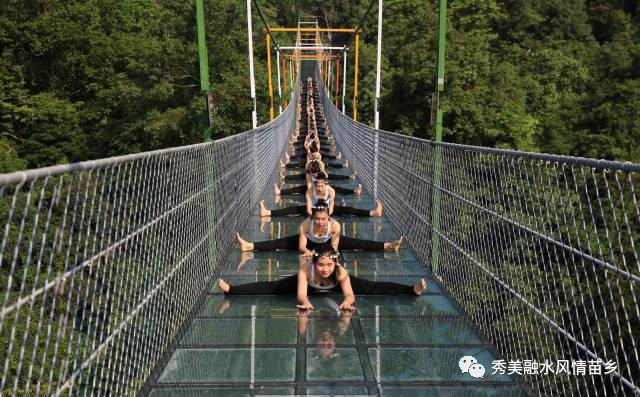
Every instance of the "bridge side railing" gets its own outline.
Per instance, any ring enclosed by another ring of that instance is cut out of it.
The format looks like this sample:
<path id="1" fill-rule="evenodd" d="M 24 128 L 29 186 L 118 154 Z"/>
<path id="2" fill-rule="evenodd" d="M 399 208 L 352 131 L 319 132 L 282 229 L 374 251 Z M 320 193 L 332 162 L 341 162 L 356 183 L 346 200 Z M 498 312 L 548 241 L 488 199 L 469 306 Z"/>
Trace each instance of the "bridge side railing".
<path id="1" fill-rule="evenodd" d="M 231 232 L 242 228 L 277 164 L 294 124 L 295 100 L 280 117 L 257 129 L 209 143 L 0 175 L 0 284 L 2 301 L 0 308 L 0 395 L 132 395 L 138 391 L 213 276 L 226 261 L 233 247 Z"/>
<path id="2" fill-rule="evenodd" d="M 419 257 L 445 286 L 473 321 L 500 351 L 507 363 L 519 360 L 521 369 L 525 360 L 551 363 L 556 372 L 559 360 L 569 360 L 569 373 L 522 376 L 542 395 L 633 395 L 640 392 L 640 363 L 638 347 L 640 340 L 640 258 L 640 165 L 434 142 L 374 129 L 344 116 L 326 97 L 323 103 L 329 124 L 343 153 L 353 166 L 367 189 L 381 199 L 392 222 L 405 236 Z"/>

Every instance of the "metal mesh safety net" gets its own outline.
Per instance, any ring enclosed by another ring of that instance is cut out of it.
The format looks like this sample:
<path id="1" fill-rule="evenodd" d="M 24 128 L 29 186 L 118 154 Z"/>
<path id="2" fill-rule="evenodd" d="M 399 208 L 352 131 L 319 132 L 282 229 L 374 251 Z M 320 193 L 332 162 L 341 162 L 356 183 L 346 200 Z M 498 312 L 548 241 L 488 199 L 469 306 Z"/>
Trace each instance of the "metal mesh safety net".
<path id="1" fill-rule="evenodd" d="M 374 129 L 345 116 L 323 94 L 326 117 L 343 152 L 357 172 L 364 186 L 383 202 L 390 220 L 404 235 L 414 251 L 442 283 L 508 362 L 530 371 L 524 378 L 538 393 L 546 395 L 635 395 L 640 392 L 640 362 L 637 344 L 640 339 L 640 263 L 638 252 L 640 237 L 640 165 L 636 164 L 485 148 L 436 142 Z"/>
<path id="2" fill-rule="evenodd" d="M 0 319 L 1 395 L 128 395 L 138 391 L 220 266 L 228 259 L 234 241 L 228 237 L 231 231 L 241 229 L 276 167 L 293 125 L 296 104 L 294 100 L 279 117 L 257 129 L 208 143 L 0 175 L 0 220 L 2 224 L 2 241 L 0 251 L 0 280 L 2 292 Z"/>

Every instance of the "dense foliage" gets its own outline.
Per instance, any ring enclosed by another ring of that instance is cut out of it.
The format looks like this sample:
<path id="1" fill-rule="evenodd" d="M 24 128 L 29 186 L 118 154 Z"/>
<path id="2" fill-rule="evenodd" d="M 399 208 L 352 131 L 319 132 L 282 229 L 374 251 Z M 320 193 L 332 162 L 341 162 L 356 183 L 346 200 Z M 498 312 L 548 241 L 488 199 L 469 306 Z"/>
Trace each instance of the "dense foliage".
<path id="1" fill-rule="evenodd" d="M 5 0 L 0 6 L 0 172 L 201 142 L 204 100 L 200 93 L 194 3 L 175 0 Z M 446 141 L 640 162 L 640 56 L 640 4 L 631 0 L 543 0 L 450 0 L 448 10 L 446 86 L 443 102 Z M 381 128 L 423 137 L 431 137 L 430 100 L 434 85 L 437 38 L 437 1 L 385 0 L 384 13 Z M 205 2 L 215 138 L 249 129 L 252 104 L 249 94 L 245 7 L 242 1 L 220 0 Z M 312 1 L 274 0 L 260 5 L 271 25 L 294 26 L 298 17 L 318 16 L 321 23 L 336 27 L 356 26 L 371 1 Z M 375 73 L 376 5 L 361 25 L 359 120 L 372 122 Z M 268 99 L 264 29 L 254 8 L 254 33 L 259 123 L 268 121 Z M 348 35 L 333 35 L 332 44 L 341 45 L 348 41 Z M 280 45 L 292 43 L 293 36 L 277 35 Z M 354 51 L 350 51 L 349 84 L 351 90 Z"/>
<path id="2" fill-rule="evenodd" d="M 446 86 L 443 100 L 445 141 L 620 160 L 640 161 L 640 113 L 635 110 L 640 106 L 640 5 L 635 1 L 573 0 L 569 1 L 491 0 L 450 0 L 448 4 L 446 63 Z M 386 0 L 384 4 L 383 29 L 383 61 L 381 125 L 384 129 L 425 137 L 431 136 L 430 119 L 430 98 L 434 89 L 437 45 L 437 1 L 401 0 Z M 365 43 L 361 60 L 363 88 L 359 111 L 365 120 L 372 120 L 377 15 L 375 7 L 363 25 Z M 347 2 L 323 1 L 334 25 L 348 25 L 364 14 L 369 1 Z"/>

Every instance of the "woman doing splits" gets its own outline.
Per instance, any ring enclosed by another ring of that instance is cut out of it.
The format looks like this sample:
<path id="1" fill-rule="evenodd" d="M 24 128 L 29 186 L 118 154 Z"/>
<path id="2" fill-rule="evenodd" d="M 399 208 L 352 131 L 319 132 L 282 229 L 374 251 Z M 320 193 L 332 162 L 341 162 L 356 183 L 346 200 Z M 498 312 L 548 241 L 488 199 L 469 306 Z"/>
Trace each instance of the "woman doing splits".
<path id="1" fill-rule="evenodd" d="M 307 179 L 307 183 L 311 182 L 309 179 L 309 174 L 314 174 L 320 171 L 325 171 L 326 173 L 325 165 L 322 161 L 316 160 L 311 160 L 306 165 L 305 172 L 285 175 L 282 169 L 280 171 L 280 180 L 292 180 Z M 331 174 L 331 178 L 334 180 L 355 180 L 357 174 L 355 171 L 349 175 Z"/>
<path id="2" fill-rule="evenodd" d="M 321 200 L 329 204 L 329 215 L 349 215 L 369 217 L 382 217 L 382 205 L 378 199 L 376 202 L 376 207 L 371 210 L 362 209 L 346 206 L 334 205 L 335 201 L 335 190 L 327 184 L 327 174 L 323 172 L 318 172 L 313 180 L 313 185 L 307 189 L 305 196 L 306 205 L 295 205 L 280 209 L 274 210 L 268 210 L 264 204 L 264 200 L 259 201 L 259 212 L 261 217 L 274 216 L 283 216 L 297 214 L 311 216 L 311 210 Z"/>
<path id="3" fill-rule="evenodd" d="M 301 194 L 305 193 L 309 189 L 308 185 L 300 185 L 282 189 L 281 190 L 276 182 L 274 185 L 274 195 L 276 199 L 281 195 L 286 195 Z M 345 194 L 349 194 L 359 196 L 362 191 L 362 185 L 358 184 L 356 188 L 347 188 L 336 186 L 332 187 L 336 193 Z"/>
<path id="4" fill-rule="evenodd" d="M 292 179 L 305 179 L 305 184 L 281 190 L 276 182 L 274 185 L 274 195 L 278 196 L 281 194 L 301 194 L 306 192 L 313 181 L 315 175 L 319 174 L 321 172 L 326 176 L 325 179 L 328 179 L 328 175 L 324 170 L 324 166 L 322 162 L 314 160 L 307 163 L 304 173 L 296 174 Z M 354 189 L 336 187 L 335 191 L 339 193 L 348 194 L 354 194 L 359 195 L 361 192 L 361 185 L 358 185 L 358 187 Z M 355 179 L 355 171 L 351 176 L 343 175 L 334 176 L 334 178 L 341 179 Z M 283 176 L 281 173 L 280 178 L 285 180 L 293 177 L 291 176 Z"/>
<path id="5" fill-rule="evenodd" d="M 346 269 L 338 263 L 336 252 L 329 249 L 313 255 L 311 261 L 306 261 L 301 265 L 297 275 L 292 275 L 276 281 L 258 282 L 241 285 L 231 286 L 222 279 L 218 280 L 218 286 L 226 295 L 297 295 L 297 307 L 301 310 L 309 310 L 314 309 L 308 298 L 308 291 L 326 292 L 330 291 L 343 293 L 344 299 L 338 309 L 351 311 L 356 310 L 355 301 L 355 295 L 389 295 L 412 294 L 418 296 L 422 294 L 426 288 L 426 283 L 424 279 L 419 280 L 414 286 L 390 282 L 374 282 L 350 275 Z"/>
<path id="6" fill-rule="evenodd" d="M 287 250 L 293 250 L 297 249 L 304 255 L 310 256 L 314 250 L 329 246 L 336 250 L 341 249 L 345 250 L 356 249 L 372 251 L 391 250 L 398 251 L 403 241 L 403 235 L 400 239 L 390 242 L 383 242 L 353 238 L 340 235 L 341 229 L 340 223 L 329 217 L 329 209 L 326 202 L 318 202 L 312 210 L 312 217 L 305 220 L 300 226 L 298 234 L 274 240 L 269 240 L 252 243 L 245 240 L 236 232 L 236 239 L 242 252 L 256 250 L 260 251 Z"/>

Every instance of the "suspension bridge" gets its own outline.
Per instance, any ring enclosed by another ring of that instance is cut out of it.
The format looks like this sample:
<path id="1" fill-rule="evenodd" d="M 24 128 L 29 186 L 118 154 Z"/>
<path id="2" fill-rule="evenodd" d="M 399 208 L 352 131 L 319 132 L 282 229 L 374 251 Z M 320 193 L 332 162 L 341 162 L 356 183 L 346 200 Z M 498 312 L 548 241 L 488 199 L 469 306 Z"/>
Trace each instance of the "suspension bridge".
<path id="1" fill-rule="evenodd" d="M 290 97 L 268 124 L 213 142 L 0 175 L 2 235 L 0 265 L 3 299 L 1 311 L 2 395 L 148 395 L 152 396 L 327 395 L 427 396 L 434 395 L 514 396 L 521 395 L 640 395 L 640 361 L 638 352 L 640 259 L 638 253 L 640 231 L 639 164 L 467 146 L 405 136 L 361 124 L 336 105 L 338 66 L 330 72 L 320 56 L 331 49 L 314 38 L 308 43 L 299 29 L 290 68 Z M 340 296 L 311 296 L 315 310 L 301 320 L 292 296 L 224 296 L 215 283 L 220 276 L 232 284 L 279 279 L 298 272 L 298 253 L 285 251 L 241 253 L 233 237 L 236 230 L 252 241 L 273 239 L 295 234 L 302 217 L 259 217 L 258 202 L 275 209 L 300 204 L 300 196 L 274 197 L 273 185 L 281 182 L 279 162 L 289 148 L 302 98 L 300 86 L 310 77 L 317 82 L 316 111 L 334 137 L 337 151 L 349 162 L 349 169 L 335 170 L 335 176 L 355 171 L 356 179 L 335 182 L 348 190 L 362 184 L 362 195 L 337 195 L 336 203 L 370 209 L 378 199 L 384 206 L 384 217 L 337 216 L 344 236 L 383 241 L 405 236 L 400 252 L 345 251 L 341 260 L 351 274 L 373 280 L 411 284 L 424 277 L 428 288 L 422 296 L 358 296 L 358 311 L 350 315 L 336 311 Z M 482 377 L 460 368 L 462 358 L 470 356 L 485 369 Z M 302 55 L 301 46 L 313 47 L 314 56 Z"/>

